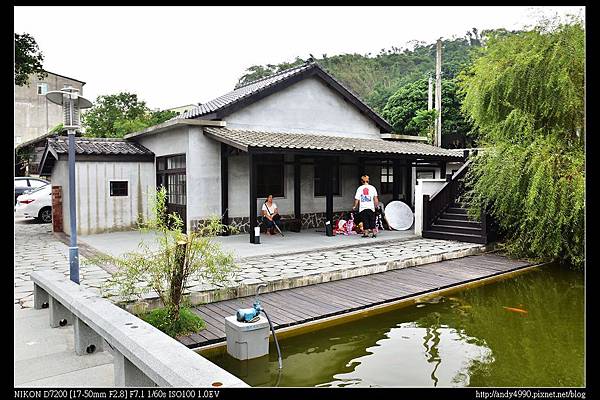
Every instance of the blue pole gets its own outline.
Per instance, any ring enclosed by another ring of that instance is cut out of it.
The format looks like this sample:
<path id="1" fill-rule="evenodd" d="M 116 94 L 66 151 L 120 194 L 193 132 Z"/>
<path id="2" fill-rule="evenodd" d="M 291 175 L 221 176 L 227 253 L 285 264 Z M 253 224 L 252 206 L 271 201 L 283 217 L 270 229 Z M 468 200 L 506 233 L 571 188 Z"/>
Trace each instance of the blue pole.
<path id="1" fill-rule="evenodd" d="M 70 241 L 69 254 L 70 276 L 70 280 L 78 284 L 80 283 L 79 276 L 79 264 L 77 240 L 76 208 L 75 183 L 75 130 L 69 128 L 68 132 L 69 144 L 68 153 L 69 175 L 69 203 L 70 225 Z"/>

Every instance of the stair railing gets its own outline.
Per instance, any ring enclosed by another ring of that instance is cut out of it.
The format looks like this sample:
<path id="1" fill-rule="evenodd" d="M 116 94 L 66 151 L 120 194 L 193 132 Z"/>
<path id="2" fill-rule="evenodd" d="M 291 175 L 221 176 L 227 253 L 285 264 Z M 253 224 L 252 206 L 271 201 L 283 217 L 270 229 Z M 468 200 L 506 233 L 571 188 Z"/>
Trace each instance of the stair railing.
<path id="1" fill-rule="evenodd" d="M 453 201 L 464 192 L 464 181 L 463 179 L 468 170 L 471 160 L 467 160 L 455 174 L 447 174 L 447 180 L 441 188 L 437 192 L 432 195 L 423 195 L 423 226 L 425 230 L 429 230 L 431 228 L 431 224 L 444 212 Z"/>

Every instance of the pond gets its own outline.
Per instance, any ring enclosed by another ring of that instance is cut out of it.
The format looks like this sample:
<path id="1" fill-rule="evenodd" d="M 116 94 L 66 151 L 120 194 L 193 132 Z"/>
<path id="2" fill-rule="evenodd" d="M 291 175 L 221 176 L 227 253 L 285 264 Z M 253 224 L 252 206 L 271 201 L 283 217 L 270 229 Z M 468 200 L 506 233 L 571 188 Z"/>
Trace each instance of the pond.
<path id="1" fill-rule="evenodd" d="M 552 264 L 509 279 L 455 293 L 382 314 L 280 340 L 284 369 L 278 374 L 276 349 L 271 342 L 270 355 L 253 360 L 239 361 L 225 353 L 207 358 L 234 374 L 252 386 L 338 387 L 349 386 L 385 387 L 390 386 L 477 386 L 584 386 L 584 275 Z"/>

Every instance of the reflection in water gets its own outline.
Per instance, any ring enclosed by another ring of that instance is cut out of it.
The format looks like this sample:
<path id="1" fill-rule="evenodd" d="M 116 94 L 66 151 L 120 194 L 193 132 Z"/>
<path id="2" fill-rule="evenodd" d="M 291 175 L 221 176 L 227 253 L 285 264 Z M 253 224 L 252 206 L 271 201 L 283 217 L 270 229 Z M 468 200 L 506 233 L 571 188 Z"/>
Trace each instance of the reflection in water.
<path id="1" fill-rule="evenodd" d="M 284 368 L 279 376 L 276 348 L 271 348 L 270 355 L 257 359 L 240 362 L 225 354 L 210 359 L 253 386 L 420 386 L 583 386 L 583 275 L 553 267 L 545 267 L 539 271 L 528 273 L 512 279 L 465 291 L 432 301 L 280 341 Z M 527 314 L 508 311 L 505 307 L 527 309 Z"/>

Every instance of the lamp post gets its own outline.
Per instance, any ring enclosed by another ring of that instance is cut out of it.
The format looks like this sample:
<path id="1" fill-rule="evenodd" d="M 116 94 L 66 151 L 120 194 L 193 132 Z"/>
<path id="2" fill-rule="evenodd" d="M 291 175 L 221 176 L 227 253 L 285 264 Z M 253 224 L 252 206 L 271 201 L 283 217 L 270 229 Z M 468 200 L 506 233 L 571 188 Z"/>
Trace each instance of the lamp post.
<path id="1" fill-rule="evenodd" d="M 78 94 L 79 90 L 69 86 L 59 91 L 51 91 L 46 94 L 48 101 L 62 106 L 64 118 L 63 123 L 68 135 L 68 158 L 69 180 L 69 204 L 70 226 L 70 243 L 69 252 L 70 280 L 79 284 L 79 265 L 77 239 L 76 208 L 75 183 L 75 137 L 76 131 L 80 126 L 80 110 L 91 107 L 92 103 Z"/>

